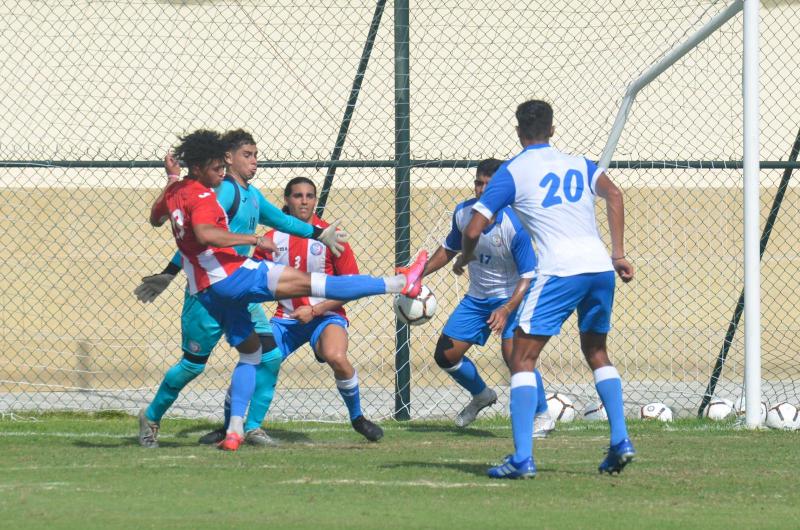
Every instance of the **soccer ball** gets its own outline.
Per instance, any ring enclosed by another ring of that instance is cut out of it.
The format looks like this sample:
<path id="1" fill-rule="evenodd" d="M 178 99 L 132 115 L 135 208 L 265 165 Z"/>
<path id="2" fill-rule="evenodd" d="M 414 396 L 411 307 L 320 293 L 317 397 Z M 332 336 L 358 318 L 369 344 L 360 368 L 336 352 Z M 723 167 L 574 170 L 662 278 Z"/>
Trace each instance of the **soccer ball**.
<path id="1" fill-rule="evenodd" d="M 659 402 L 655 402 L 642 406 L 640 409 L 640 419 L 656 419 L 665 422 L 673 421 L 673 411 L 666 405 Z"/>
<path id="2" fill-rule="evenodd" d="M 775 405 L 768 410 L 766 417 L 766 425 L 771 428 L 786 430 L 797 430 L 800 426 L 800 412 L 796 406 L 786 402 L 782 402 Z"/>
<path id="3" fill-rule="evenodd" d="M 423 286 L 418 297 L 412 298 L 398 294 L 394 297 L 393 308 L 399 320 L 409 325 L 419 325 L 425 323 L 433 317 L 437 308 L 437 301 L 434 295 L 427 286 Z"/>
<path id="4" fill-rule="evenodd" d="M 586 420 L 590 420 L 594 421 L 601 420 L 607 420 L 608 416 L 606 411 L 602 402 L 598 402 L 587 405 L 583 412 L 583 418 Z"/>
<path id="5" fill-rule="evenodd" d="M 547 403 L 550 414 L 553 419 L 563 422 L 569 422 L 574 420 L 577 415 L 577 412 L 571 400 L 566 395 L 555 392 L 557 393 L 547 393 Z"/>
<path id="6" fill-rule="evenodd" d="M 729 400 L 722 398 L 712 398 L 704 412 L 704 416 L 715 421 L 722 421 L 731 415 L 734 410 L 733 403 Z"/>
<path id="7" fill-rule="evenodd" d="M 744 417 L 745 413 L 746 398 L 744 396 L 740 396 L 735 403 L 734 410 L 737 416 Z M 760 410 L 760 423 L 762 424 L 766 421 L 767 417 L 768 406 L 767 402 L 763 401 L 762 400 Z"/>

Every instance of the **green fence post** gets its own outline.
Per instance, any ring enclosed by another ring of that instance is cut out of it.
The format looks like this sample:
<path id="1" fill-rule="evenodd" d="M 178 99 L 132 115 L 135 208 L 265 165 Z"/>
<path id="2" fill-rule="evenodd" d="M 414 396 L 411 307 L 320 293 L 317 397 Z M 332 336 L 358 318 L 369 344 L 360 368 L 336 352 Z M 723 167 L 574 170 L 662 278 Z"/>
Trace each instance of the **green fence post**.
<path id="1" fill-rule="evenodd" d="M 410 119 L 409 42 L 409 0 L 396 0 L 394 8 L 395 92 L 395 210 L 396 217 L 395 236 L 395 265 L 400 266 L 405 265 L 410 259 Z M 410 336 L 408 327 L 396 319 L 395 384 L 395 420 L 410 420 L 410 365 L 409 342 Z"/>

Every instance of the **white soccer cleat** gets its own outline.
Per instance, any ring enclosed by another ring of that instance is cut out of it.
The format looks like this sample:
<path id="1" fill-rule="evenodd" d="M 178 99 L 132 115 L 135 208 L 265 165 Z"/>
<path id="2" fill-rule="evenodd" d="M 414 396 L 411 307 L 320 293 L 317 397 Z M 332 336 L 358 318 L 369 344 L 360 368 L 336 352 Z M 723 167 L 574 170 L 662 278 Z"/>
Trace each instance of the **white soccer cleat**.
<path id="1" fill-rule="evenodd" d="M 549 413 L 549 410 L 536 415 L 534 419 L 533 434 L 533 438 L 546 438 L 550 432 L 554 431 L 556 426 L 556 422 Z"/>
<path id="2" fill-rule="evenodd" d="M 261 428 L 256 428 L 246 432 L 244 439 L 246 444 L 265 447 L 266 446 L 274 446 L 279 444 L 272 438 Z"/>
<path id="3" fill-rule="evenodd" d="M 468 405 L 459 413 L 455 419 L 456 426 L 461 427 L 466 427 L 475 421 L 479 412 L 483 409 L 492 405 L 497 402 L 497 393 L 487 386 L 482 392 L 474 396 Z"/>
<path id="4" fill-rule="evenodd" d="M 139 442 L 142 447 L 149 448 L 158 448 L 158 433 L 160 426 L 158 422 L 153 422 L 148 419 L 145 414 L 145 409 L 141 409 L 138 416 L 139 422 Z"/>

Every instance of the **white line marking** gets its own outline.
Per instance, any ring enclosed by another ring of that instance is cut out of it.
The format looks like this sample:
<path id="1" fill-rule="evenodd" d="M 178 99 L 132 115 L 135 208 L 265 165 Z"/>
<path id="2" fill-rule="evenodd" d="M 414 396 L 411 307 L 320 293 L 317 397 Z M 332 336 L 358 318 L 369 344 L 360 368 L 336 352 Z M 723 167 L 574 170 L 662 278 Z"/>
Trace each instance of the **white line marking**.
<path id="1" fill-rule="evenodd" d="M 346 485 L 369 486 L 421 487 L 425 487 L 437 489 L 468 488 L 499 488 L 508 487 L 507 483 L 456 483 L 427 481 L 423 480 L 419 481 L 384 481 L 341 479 L 322 480 L 307 478 L 297 479 L 278 482 L 276 484 L 311 485 Z"/>

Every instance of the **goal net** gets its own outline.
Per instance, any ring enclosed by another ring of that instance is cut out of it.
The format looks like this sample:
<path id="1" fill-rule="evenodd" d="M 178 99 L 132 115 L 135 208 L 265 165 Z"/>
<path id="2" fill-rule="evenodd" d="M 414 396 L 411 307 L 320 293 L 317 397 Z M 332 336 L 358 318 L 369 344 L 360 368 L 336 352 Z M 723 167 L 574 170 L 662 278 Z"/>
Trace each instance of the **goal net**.
<path id="1" fill-rule="evenodd" d="M 170 232 L 147 225 L 148 206 L 165 182 L 160 160 L 177 135 L 201 127 L 221 130 L 244 127 L 256 136 L 264 163 L 254 182 L 270 201 L 281 205 L 283 185 L 294 176 L 309 176 L 321 190 L 360 63 L 368 58 L 327 200 L 325 217 L 349 229 L 362 273 L 390 274 L 395 256 L 395 58 L 394 3 L 347 0 L 298 2 L 9 0 L 0 7 L 4 24 L 0 45 L 0 238 L 5 257 L 0 263 L 0 410 L 135 410 L 149 402 L 166 369 L 180 359 L 181 276 L 151 305 L 139 304 L 131 293 L 142 276 L 159 272 L 174 252 Z M 555 109 L 555 147 L 599 159 L 627 84 L 725 7 L 727 2 L 646 0 L 447 1 L 412 4 L 409 17 L 411 144 L 410 247 L 434 250 L 447 232 L 454 205 L 470 197 L 475 162 L 487 157 L 508 158 L 519 150 L 514 130 L 514 108 L 529 97 L 547 99 Z M 661 400 L 683 415 L 694 414 L 706 389 L 742 289 L 742 173 L 734 162 L 742 159 L 742 18 L 738 15 L 640 92 L 616 150 L 610 175 L 625 191 L 628 253 L 638 270 L 634 283 L 618 286 L 609 349 L 622 375 L 628 407 Z M 798 401 L 799 292 L 796 229 L 800 217 L 792 178 L 763 257 L 763 388 L 768 401 Z M 762 7 L 762 160 L 779 162 L 761 169 L 763 219 L 767 218 L 800 124 L 796 95 L 800 67 L 800 6 L 776 1 Z M 358 369 L 365 412 L 375 418 L 391 417 L 395 406 L 395 326 L 389 296 L 350 302 L 350 359 Z M 430 323 L 410 330 L 411 417 L 451 417 L 469 398 L 433 363 L 433 350 L 444 321 L 466 290 L 466 281 L 443 269 L 428 282 L 438 299 L 440 311 Z M 304 347 L 285 361 L 269 418 L 340 419 L 347 417 L 329 370 Z M 596 400 L 591 375 L 581 357 L 574 317 L 544 350 L 540 365 L 547 389 L 571 394 L 579 407 Z M 218 345 L 204 374 L 184 390 L 171 414 L 218 417 L 235 357 L 226 343 Z M 508 376 L 495 338 L 469 354 L 506 403 Z M 735 332 L 715 393 L 733 400 L 742 393 L 743 339 Z M 374 45 L 366 47 L 371 28 L 376 29 Z M 605 212 L 598 208 L 599 226 L 605 227 Z"/>

